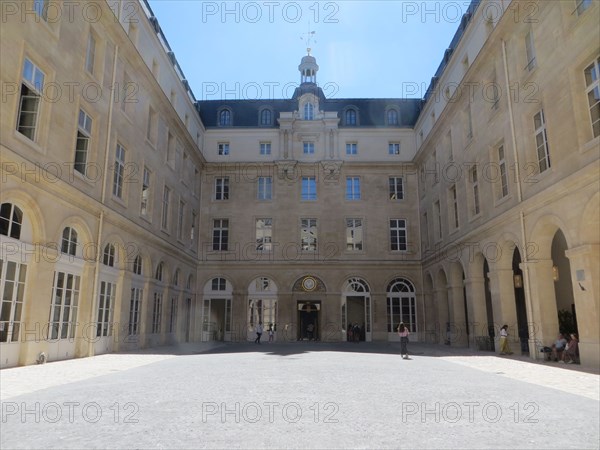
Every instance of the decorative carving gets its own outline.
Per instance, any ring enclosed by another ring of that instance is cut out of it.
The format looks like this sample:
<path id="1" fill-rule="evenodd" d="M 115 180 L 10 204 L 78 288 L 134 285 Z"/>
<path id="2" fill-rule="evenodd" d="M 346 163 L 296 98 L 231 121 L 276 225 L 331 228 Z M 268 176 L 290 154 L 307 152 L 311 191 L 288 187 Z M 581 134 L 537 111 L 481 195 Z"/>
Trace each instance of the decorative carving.
<path id="1" fill-rule="evenodd" d="M 296 169 L 298 162 L 291 160 L 280 160 L 275 162 L 277 169 L 277 174 L 279 179 L 283 180 L 287 180 L 288 182 L 292 182 L 297 180 L 297 176 Z"/>
<path id="2" fill-rule="evenodd" d="M 341 168 L 344 161 L 327 160 L 329 161 L 321 161 L 321 165 L 323 173 L 323 177 L 324 183 L 328 184 L 339 183 Z"/>
<path id="3" fill-rule="evenodd" d="M 299 278 L 293 285 L 293 291 L 298 292 L 326 292 L 325 286 L 321 279 L 312 275 Z"/>

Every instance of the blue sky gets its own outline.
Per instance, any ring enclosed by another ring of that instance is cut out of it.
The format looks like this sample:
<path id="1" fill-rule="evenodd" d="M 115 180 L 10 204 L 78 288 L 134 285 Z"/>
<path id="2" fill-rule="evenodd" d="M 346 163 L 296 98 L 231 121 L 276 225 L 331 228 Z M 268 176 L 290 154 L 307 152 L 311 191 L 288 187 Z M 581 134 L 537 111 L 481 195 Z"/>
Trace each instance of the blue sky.
<path id="1" fill-rule="evenodd" d="M 330 98 L 422 97 L 460 23 L 460 17 L 467 9 L 469 1 L 336 1 L 267 1 L 245 2 L 150 0 L 150 4 L 198 100 L 221 99 L 289 98 L 301 78 L 297 68 L 307 49 L 301 35 L 314 30 L 316 42 L 310 46 L 320 68 L 316 80 Z"/>

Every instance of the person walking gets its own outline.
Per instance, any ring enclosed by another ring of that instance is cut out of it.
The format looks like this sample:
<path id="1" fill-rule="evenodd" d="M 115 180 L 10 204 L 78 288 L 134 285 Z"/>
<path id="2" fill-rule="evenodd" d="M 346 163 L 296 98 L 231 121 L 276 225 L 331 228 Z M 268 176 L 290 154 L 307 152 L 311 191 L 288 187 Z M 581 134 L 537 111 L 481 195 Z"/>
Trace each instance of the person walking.
<path id="1" fill-rule="evenodd" d="M 257 336 L 254 342 L 257 344 L 261 344 L 260 340 L 263 332 L 263 327 L 262 322 L 259 322 L 257 326 L 256 327 L 256 332 Z"/>
<path id="2" fill-rule="evenodd" d="M 408 329 L 404 324 L 402 321 L 399 325 L 398 330 L 398 335 L 400 336 L 401 350 L 401 355 L 403 359 L 408 359 L 408 355 L 407 346 L 409 333 Z"/>
<path id="3" fill-rule="evenodd" d="M 506 354 L 510 355 L 513 353 L 510 349 L 510 346 L 508 340 L 508 335 L 507 328 L 508 330 L 508 325 L 504 324 L 500 331 L 500 355 L 506 355 Z"/>

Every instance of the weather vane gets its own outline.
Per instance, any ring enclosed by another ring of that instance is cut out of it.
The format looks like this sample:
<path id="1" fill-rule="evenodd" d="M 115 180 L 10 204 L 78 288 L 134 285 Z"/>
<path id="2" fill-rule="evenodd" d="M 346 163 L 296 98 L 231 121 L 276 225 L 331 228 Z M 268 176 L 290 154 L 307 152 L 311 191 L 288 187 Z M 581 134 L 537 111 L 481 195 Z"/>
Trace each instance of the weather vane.
<path id="1" fill-rule="evenodd" d="M 310 28 L 310 20 L 308 23 L 308 32 L 303 34 L 300 38 L 300 39 L 304 41 L 306 45 L 308 54 L 309 56 L 312 49 L 311 48 L 311 41 L 316 44 L 317 42 L 315 38 L 316 31 L 311 31 Z"/>

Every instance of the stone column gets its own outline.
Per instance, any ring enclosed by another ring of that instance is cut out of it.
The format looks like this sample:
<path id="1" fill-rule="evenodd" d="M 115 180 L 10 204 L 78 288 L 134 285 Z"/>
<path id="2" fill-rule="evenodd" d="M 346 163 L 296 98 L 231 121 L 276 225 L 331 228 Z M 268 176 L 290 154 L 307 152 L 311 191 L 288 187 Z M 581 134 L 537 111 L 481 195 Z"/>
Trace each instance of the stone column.
<path id="1" fill-rule="evenodd" d="M 466 321 L 464 304 L 463 289 L 463 285 L 453 285 L 448 288 L 449 300 L 451 306 L 450 311 L 451 337 L 451 345 L 467 347 Z"/>
<path id="2" fill-rule="evenodd" d="M 508 331 L 511 350 L 517 354 L 521 354 L 520 344 L 518 336 L 518 329 L 515 298 L 514 293 L 514 274 L 512 269 L 498 269 L 496 268 L 489 273 L 491 295 L 495 330 L 496 352 L 499 352 L 499 342 L 500 336 L 499 329 L 506 323 L 509 327 Z"/>
<path id="3" fill-rule="evenodd" d="M 539 347 L 543 345 L 550 346 L 556 339 L 559 329 L 558 317 L 554 285 L 552 271 L 553 261 L 550 259 L 546 260 L 538 260 L 522 265 L 529 275 L 529 286 L 525 285 L 526 293 L 529 292 L 532 312 L 528 312 L 528 316 L 532 322 L 530 329 L 530 354 L 536 354 L 534 358 L 538 358 Z"/>
<path id="4" fill-rule="evenodd" d="M 600 287 L 600 280 L 598 276 L 600 272 L 600 244 L 588 244 L 567 250 L 565 255 L 570 259 L 571 272 L 579 336 L 579 348 L 581 364 L 596 368 L 600 367 L 600 344 L 598 340 L 599 333 Z"/>
<path id="5" fill-rule="evenodd" d="M 450 319 L 449 316 L 448 293 L 447 289 L 444 287 L 435 290 L 435 301 L 437 308 L 438 323 L 437 326 L 440 331 L 438 335 L 438 343 L 443 344 L 447 341 L 447 330 L 446 326 Z"/>
<path id="6" fill-rule="evenodd" d="M 286 342 L 295 341 L 297 337 L 296 332 L 297 332 L 296 319 L 296 303 L 291 292 L 279 293 L 278 298 L 278 312 L 277 335 L 278 342 Z"/>
<path id="7" fill-rule="evenodd" d="M 467 300 L 467 306 L 471 322 L 469 323 L 470 333 L 469 339 L 472 341 L 468 344 L 473 348 L 477 348 L 476 338 L 481 337 L 488 337 L 487 326 L 487 315 L 485 297 L 485 285 L 483 276 L 478 276 L 465 279 L 465 284 Z"/>

